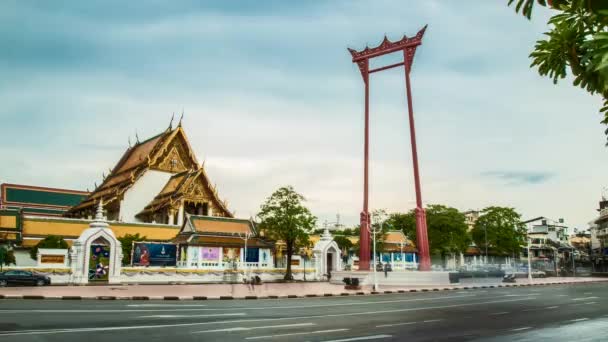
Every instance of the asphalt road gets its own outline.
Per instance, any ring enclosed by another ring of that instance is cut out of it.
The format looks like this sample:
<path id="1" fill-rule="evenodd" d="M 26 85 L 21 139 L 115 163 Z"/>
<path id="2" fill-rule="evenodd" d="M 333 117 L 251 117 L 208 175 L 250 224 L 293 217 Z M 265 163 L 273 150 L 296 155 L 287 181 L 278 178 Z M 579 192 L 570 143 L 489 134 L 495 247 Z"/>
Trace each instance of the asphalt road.
<path id="1" fill-rule="evenodd" d="M 606 341 L 608 334 L 608 284 L 587 284 L 465 290 L 368 296 L 295 299 L 182 301 L 134 301 L 0 300 L 0 341 L 165 341 L 432 341 L 442 340 L 515 341 Z"/>

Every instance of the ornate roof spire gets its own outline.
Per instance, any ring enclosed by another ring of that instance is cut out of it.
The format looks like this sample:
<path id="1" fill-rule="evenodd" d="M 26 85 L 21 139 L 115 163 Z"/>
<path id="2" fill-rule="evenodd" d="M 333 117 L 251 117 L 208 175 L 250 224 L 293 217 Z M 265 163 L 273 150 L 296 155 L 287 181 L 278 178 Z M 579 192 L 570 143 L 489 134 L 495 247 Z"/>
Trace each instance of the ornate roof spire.
<path id="1" fill-rule="evenodd" d="M 100 198 L 98 204 L 94 221 L 88 226 L 91 228 L 109 228 L 109 226 L 103 214 L 103 199 Z"/>
<path id="2" fill-rule="evenodd" d="M 182 126 L 182 122 L 184 115 L 184 109 L 182 109 L 182 113 L 180 118 L 179 120 L 178 127 L 181 127 Z"/>
<path id="3" fill-rule="evenodd" d="M 172 129 L 172 127 L 175 115 L 175 112 L 173 112 L 172 115 L 168 129 L 170 132 Z"/>

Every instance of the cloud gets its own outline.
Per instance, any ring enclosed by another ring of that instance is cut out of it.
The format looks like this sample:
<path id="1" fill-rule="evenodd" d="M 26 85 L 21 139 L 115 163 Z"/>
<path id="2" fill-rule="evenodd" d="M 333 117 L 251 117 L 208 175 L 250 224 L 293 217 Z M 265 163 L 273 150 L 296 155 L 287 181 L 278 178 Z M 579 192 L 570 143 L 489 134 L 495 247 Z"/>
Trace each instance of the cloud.
<path id="1" fill-rule="evenodd" d="M 488 171 L 481 174 L 484 177 L 496 179 L 504 181 L 507 185 L 529 185 L 540 184 L 546 182 L 555 176 L 554 174 L 549 172 L 537 172 L 515 171 Z"/>

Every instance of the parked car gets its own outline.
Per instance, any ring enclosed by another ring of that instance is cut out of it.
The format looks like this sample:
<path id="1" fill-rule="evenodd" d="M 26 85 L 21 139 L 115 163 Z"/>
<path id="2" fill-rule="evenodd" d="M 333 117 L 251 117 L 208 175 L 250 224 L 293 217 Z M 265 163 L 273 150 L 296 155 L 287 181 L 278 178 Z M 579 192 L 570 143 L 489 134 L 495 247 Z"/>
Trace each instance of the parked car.
<path id="1" fill-rule="evenodd" d="M 45 275 L 34 272 L 22 270 L 8 270 L 0 273 L 0 287 L 11 285 L 32 285 L 39 286 L 50 285 L 51 283 L 50 277 Z"/>

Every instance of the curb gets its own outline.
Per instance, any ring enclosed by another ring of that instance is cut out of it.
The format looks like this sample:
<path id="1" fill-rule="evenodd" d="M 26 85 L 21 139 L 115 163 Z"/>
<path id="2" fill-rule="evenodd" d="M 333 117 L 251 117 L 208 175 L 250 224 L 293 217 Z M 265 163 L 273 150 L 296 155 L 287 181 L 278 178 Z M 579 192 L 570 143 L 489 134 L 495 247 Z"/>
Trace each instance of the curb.
<path id="1" fill-rule="evenodd" d="M 285 299 L 331 297 L 360 296 L 413 293 L 464 290 L 493 289 L 503 288 L 526 287 L 560 285 L 571 285 L 592 284 L 601 283 L 608 284 L 608 281 L 600 280 L 590 280 L 592 281 L 574 282 L 566 282 L 562 281 L 537 283 L 517 283 L 457 287 L 433 288 L 424 288 L 404 290 L 393 290 L 362 292 L 364 291 L 352 292 L 294 295 L 270 295 L 266 296 L 248 295 L 243 297 L 225 296 L 214 297 L 200 296 L 187 297 L 171 296 L 127 296 L 123 297 L 117 296 L 55 296 L 33 295 L 14 295 L 0 294 L 0 299 L 43 300 L 130 300 L 137 301 L 160 300 L 169 301 L 198 300 L 232 300 Z"/>

